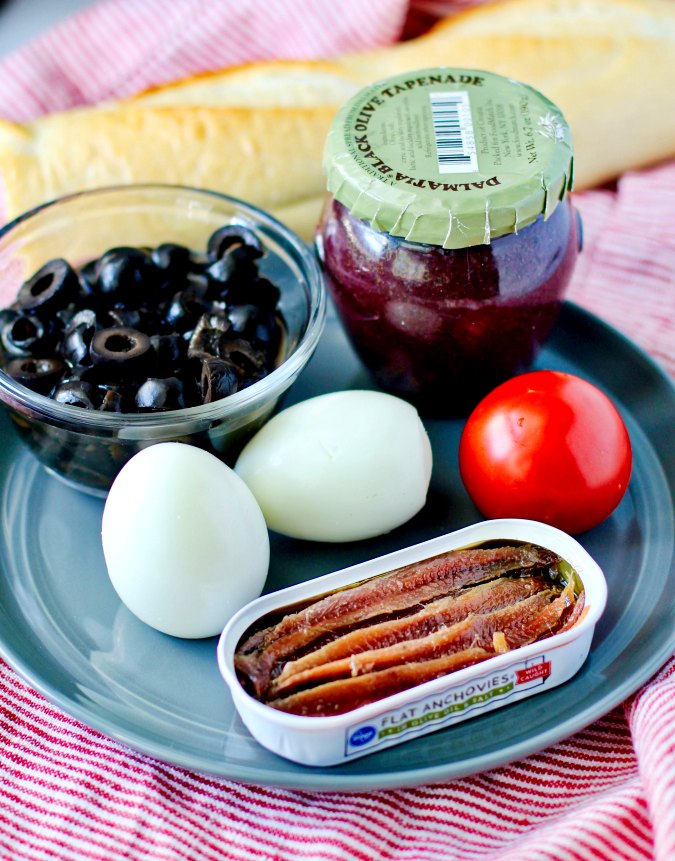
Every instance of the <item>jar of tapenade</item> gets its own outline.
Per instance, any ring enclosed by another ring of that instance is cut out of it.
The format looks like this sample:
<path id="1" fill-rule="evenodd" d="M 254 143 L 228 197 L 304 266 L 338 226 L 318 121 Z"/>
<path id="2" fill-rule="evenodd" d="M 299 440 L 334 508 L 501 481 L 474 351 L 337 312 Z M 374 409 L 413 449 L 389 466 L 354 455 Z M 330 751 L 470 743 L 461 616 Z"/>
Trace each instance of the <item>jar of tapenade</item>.
<path id="1" fill-rule="evenodd" d="M 396 76 L 362 89 L 338 113 L 327 138 L 324 161 L 330 195 L 317 231 L 316 245 L 338 313 L 356 351 L 382 388 L 411 399 L 427 413 L 452 415 L 469 410 L 486 392 L 505 379 L 529 367 L 555 323 L 579 248 L 579 226 L 569 198 L 573 160 L 570 131 L 561 112 L 547 98 L 527 85 L 483 71 L 437 67 Z"/>

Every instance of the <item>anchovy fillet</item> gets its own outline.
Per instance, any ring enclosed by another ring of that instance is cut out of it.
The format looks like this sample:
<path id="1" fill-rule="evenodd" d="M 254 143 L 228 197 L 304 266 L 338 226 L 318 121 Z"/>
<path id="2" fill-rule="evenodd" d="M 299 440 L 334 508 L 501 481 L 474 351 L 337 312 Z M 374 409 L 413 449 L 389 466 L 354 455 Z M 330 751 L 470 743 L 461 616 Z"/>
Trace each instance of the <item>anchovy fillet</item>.
<path id="1" fill-rule="evenodd" d="M 418 664 L 408 664 L 329 683 L 297 692 L 289 697 L 270 701 L 269 705 L 279 710 L 300 715 L 317 717 L 341 714 L 422 683 L 461 669 L 491 657 L 493 653 L 481 648 L 473 648 Z"/>
<path id="2" fill-rule="evenodd" d="M 339 635 L 340 631 L 373 618 L 411 609 L 466 586 L 493 579 L 511 571 L 535 569 L 554 563 L 558 557 L 550 551 L 535 545 L 520 545 L 450 551 L 372 578 L 360 584 L 329 594 L 299 611 L 287 615 L 277 624 L 251 635 L 237 650 L 235 665 L 239 673 L 247 678 L 256 695 L 260 697 L 268 687 L 275 665 L 326 635 Z"/>
<path id="3" fill-rule="evenodd" d="M 398 643 L 392 646 L 369 650 L 315 667 L 281 681 L 272 682 L 269 691 L 270 697 L 276 697 L 290 689 L 385 670 L 392 666 L 406 664 L 419 664 L 473 647 L 489 650 L 493 649 L 493 635 L 497 632 L 503 633 L 510 648 L 515 644 L 523 645 L 536 639 L 539 632 L 547 630 L 555 615 L 563 614 L 564 606 L 557 607 L 555 612 L 542 615 L 551 605 L 556 593 L 546 590 L 502 609 L 483 614 L 471 614 L 461 621 L 423 637 Z"/>
<path id="4" fill-rule="evenodd" d="M 368 651 L 390 647 L 403 641 L 417 639 L 453 625 L 472 613 L 487 613 L 507 607 L 546 589 L 546 581 L 540 577 L 507 578 L 503 577 L 467 589 L 428 604 L 415 614 L 401 618 L 373 624 L 366 627 L 353 630 L 295 660 L 288 661 L 273 684 L 274 690 L 282 690 L 291 677 L 301 675 L 314 668 Z"/>

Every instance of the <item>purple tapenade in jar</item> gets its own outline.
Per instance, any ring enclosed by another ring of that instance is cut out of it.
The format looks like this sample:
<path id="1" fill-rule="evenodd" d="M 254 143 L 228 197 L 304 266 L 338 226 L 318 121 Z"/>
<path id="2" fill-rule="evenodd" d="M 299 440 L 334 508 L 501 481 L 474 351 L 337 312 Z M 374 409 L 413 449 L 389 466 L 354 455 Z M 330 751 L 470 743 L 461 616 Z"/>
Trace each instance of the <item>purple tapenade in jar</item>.
<path id="1" fill-rule="evenodd" d="M 485 393 L 505 379 L 529 367 L 556 321 L 578 252 L 579 227 L 568 193 L 572 175 L 572 154 L 569 131 L 561 113 L 538 92 L 522 84 L 485 72 L 443 68 L 410 73 L 375 84 L 356 95 L 338 114 L 328 139 L 325 160 L 330 196 L 317 233 L 317 247 L 338 313 L 360 358 L 382 388 L 411 399 L 427 414 L 450 415 L 467 412 Z"/>

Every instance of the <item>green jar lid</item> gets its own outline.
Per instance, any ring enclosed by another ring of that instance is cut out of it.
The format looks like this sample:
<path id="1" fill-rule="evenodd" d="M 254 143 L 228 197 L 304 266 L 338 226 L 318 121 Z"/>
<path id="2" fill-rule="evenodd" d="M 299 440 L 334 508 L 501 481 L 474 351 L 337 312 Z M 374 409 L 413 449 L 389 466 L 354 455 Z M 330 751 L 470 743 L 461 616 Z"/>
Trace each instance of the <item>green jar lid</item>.
<path id="1" fill-rule="evenodd" d="M 487 243 L 504 234 L 516 232 L 543 214 L 547 218 L 571 188 L 573 160 L 570 130 L 559 109 L 534 88 L 489 72 L 444 67 L 410 72 L 379 81 L 358 92 L 341 108 L 331 127 L 323 156 L 329 191 L 358 218 L 368 221 L 375 230 L 414 241 L 451 249 Z"/>

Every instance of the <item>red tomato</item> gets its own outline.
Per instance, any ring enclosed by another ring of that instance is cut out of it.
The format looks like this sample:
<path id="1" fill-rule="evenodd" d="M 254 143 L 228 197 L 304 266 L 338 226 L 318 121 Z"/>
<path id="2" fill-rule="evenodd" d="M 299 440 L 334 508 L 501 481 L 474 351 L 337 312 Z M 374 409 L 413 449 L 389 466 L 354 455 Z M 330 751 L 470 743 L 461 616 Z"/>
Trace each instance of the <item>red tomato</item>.
<path id="1" fill-rule="evenodd" d="M 496 388 L 480 402 L 468 419 L 460 439 L 459 460 L 461 477 L 472 500 L 486 518 L 517 517 L 543 521 L 570 533 L 577 533 L 593 527 L 609 516 L 622 499 L 630 479 L 632 455 L 628 432 L 615 406 L 598 388 L 578 376 L 556 371 L 536 371 L 514 377 Z"/>

